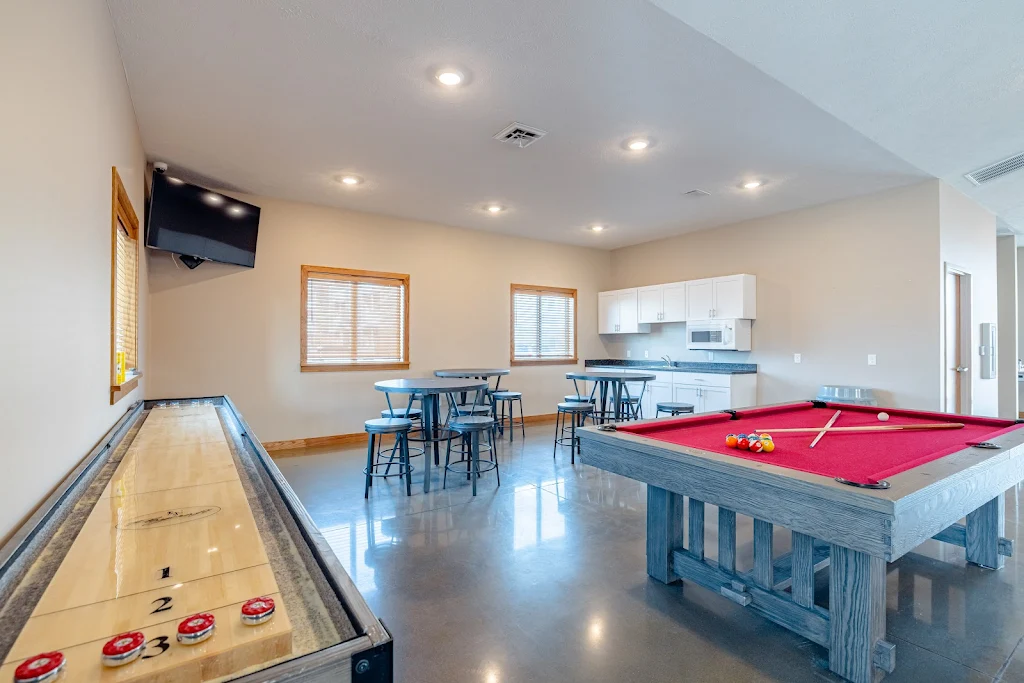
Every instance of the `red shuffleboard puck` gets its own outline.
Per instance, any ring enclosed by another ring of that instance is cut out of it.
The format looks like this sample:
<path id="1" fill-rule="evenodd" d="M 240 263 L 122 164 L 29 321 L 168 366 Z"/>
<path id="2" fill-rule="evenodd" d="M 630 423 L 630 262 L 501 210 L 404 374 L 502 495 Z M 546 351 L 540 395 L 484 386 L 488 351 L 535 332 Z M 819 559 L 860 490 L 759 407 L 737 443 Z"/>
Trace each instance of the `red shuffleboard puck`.
<path id="1" fill-rule="evenodd" d="M 145 648 L 145 637 L 142 632 L 136 631 L 119 634 L 107 642 L 102 649 L 102 662 L 105 666 L 112 667 L 122 666 L 138 659 Z"/>
<path id="2" fill-rule="evenodd" d="M 187 645 L 192 645 L 200 643 L 212 636 L 215 626 L 215 617 L 209 613 L 199 613 L 185 619 L 178 626 L 177 638 L 178 642 Z"/>
<path id="3" fill-rule="evenodd" d="M 40 683 L 54 680 L 60 675 L 66 664 L 66 659 L 61 652 L 50 652 L 39 654 L 24 661 L 15 670 L 14 683 Z"/>
<path id="4" fill-rule="evenodd" d="M 244 603 L 241 608 L 241 620 L 243 624 L 252 626 L 264 623 L 273 617 L 275 610 L 275 603 L 272 598 L 263 596 L 251 599 Z"/>

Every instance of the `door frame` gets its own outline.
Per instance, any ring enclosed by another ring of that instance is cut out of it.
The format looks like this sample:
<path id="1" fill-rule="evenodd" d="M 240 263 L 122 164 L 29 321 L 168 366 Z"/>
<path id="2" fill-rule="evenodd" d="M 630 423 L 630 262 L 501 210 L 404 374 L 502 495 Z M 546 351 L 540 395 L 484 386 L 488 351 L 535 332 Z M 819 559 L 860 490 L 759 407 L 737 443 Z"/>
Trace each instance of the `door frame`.
<path id="1" fill-rule="evenodd" d="M 945 401 L 948 391 L 948 369 L 946 365 L 946 320 L 947 302 L 946 283 L 949 275 L 955 275 L 959 277 L 960 286 L 959 297 L 960 323 L 960 339 L 961 359 L 969 370 L 962 374 L 960 385 L 960 404 L 962 414 L 973 414 L 973 389 L 974 361 L 972 336 L 973 324 L 972 295 L 972 273 L 965 268 L 945 261 L 942 275 L 941 335 L 940 354 L 942 366 L 942 398 L 941 409 L 945 411 Z"/>

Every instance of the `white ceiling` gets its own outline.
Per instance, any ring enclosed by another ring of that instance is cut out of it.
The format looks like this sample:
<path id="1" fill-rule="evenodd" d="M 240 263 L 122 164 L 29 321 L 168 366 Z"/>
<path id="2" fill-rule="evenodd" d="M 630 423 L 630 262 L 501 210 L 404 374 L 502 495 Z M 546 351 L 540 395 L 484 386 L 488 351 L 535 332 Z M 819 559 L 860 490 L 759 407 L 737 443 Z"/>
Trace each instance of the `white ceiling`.
<path id="1" fill-rule="evenodd" d="M 650 0 L 674 16 L 708 36 L 913 165 L 950 183 L 995 213 L 1018 233 L 1024 232 L 1024 170 L 977 187 L 962 177 L 965 173 L 1024 151 L 1024 2 L 1017 0 L 859 0 L 852 2 L 813 0 L 777 0 L 755 4 L 745 0 Z"/>
<path id="2" fill-rule="evenodd" d="M 556 241 L 611 248 L 917 182 L 929 176 L 704 35 L 644 0 L 450 0 L 427 2 L 360 0 L 108 0 L 148 157 L 253 193 Z M 522 150 L 492 140 L 492 135 L 514 120 L 549 131 L 545 138 Z M 438 67 L 456 65 L 470 75 L 467 86 L 447 91 L 431 79 Z M 649 135 L 657 144 L 641 155 L 627 153 L 620 145 L 630 135 Z M 333 180 L 341 172 L 356 172 L 368 181 L 351 191 Z M 481 206 L 492 199 L 510 207 L 504 215 L 488 216 Z M 768 181 L 754 192 L 737 189 L 750 177 Z M 682 193 L 696 187 L 712 192 L 711 197 L 688 199 Z M 602 235 L 585 230 L 594 221 L 612 226 Z"/>

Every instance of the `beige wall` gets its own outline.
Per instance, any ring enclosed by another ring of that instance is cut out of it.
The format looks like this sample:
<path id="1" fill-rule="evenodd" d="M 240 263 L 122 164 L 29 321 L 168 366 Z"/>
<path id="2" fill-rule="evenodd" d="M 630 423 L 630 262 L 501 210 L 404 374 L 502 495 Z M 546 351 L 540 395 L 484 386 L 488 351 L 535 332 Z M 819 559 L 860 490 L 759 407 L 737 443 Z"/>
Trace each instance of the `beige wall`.
<path id="1" fill-rule="evenodd" d="M 365 419 L 378 416 L 385 404 L 383 395 L 372 388 L 376 380 L 405 376 L 426 376 L 439 367 L 509 366 L 509 284 L 518 283 L 578 288 L 579 358 L 604 355 L 596 330 L 596 292 L 607 287 L 610 253 L 257 197 L 242 197 L 262 207 L 256 267 L 251 270 L 207 262 L 194 271 L 176 269 L 167 253 L 151 253 L 152 370 L 146 396 L 154 398 L 230 394 L 261 440 L 272 441 L 359 432 Z M 411 370 L 299 373 L 300 266 L 304 264 L 409 273 L 411 277 L 410 328 Z M 523 391 L 526 414 L 552 413 L 556 402 L 572 388 L 563 377 L 570 366 L 514 368 L 502 385 Z"/>
<path id="2" fill-rule="evenodd" d="M 1016 419 L 1018 415 L 1017 346 L 1018 322 L 1018 301 L 1017 256 L 1016 237 L 1011 235 L 997 237 L 998 334 L 998 373 L 999 417 Z"/>
<path id="3" fill-rule="evenodd" d="M 108 12 L 104 0 L 55 0 L 47 2 L 7 2 L 0 4 L 0 55 L 3 101 L 0 111 L 0 225 L 0 268 L 6 285 L 0 289 L 0 314 L 7 323 L 2 334 L 0 416 L 4 484 L 0 501 L 0 539 L 10 533 L 81 459 L 142 392 L 140 388 L 114 406 L 110 406 L 111 166 L 117 166 L 138 214 L 142 217 L 144 156 Z M 145 372 L 146 270 L 141 271 L 140 359 Z"/>
<path id="4" fill-rule="evenodd" d="M 765 403 L 812 398 L 822 383 L 863 385 L 875 388 L 883 405 L 938 409 L 940 399 L 939 350 L 939 197 L 938 180 L 912 186 L 617 250 L 612 255 L 613 287 L 629 287 L 737 273 L 757 275 L 758 317 L 753 326 L 752 352 L 716 352 L 715 361 L 758 363 L 758 402 Z M 685 351 L 684 324 L 653 325 L 650 335 L 608 335 L 603 337 L 610 354 L 622 358 L 629 349 L 633 358 L 657 358 L 667 353 L 674 359 L 707 360 L 707 352 Z M 877 366 L 867 366 L 867 354 L 877 354 Z M 802 364 L 794 364 L 793 353 L 802 354 Z"/>
<path id="5" fill-rule="evenodd" d="M 940 263 L 938 269 L 939 283 L 943 282 L 945 264 L 960 268 L 971 274 L 972 303 L 970 372 L 972 393 L 972 413 L 982 415 L 998 415 L 998 379 L 981 379 L 980 328 L 981 323 L 996 323 L 998 315 L 996 249 L 996 220 L 994 215 L 946 183 L 939 183 L 940 217 Z M 945 373 L 944 345 L 938 366 L 939 372 Z M 943 288 L 939 288 L 938 304 L 941 308 Z"/>

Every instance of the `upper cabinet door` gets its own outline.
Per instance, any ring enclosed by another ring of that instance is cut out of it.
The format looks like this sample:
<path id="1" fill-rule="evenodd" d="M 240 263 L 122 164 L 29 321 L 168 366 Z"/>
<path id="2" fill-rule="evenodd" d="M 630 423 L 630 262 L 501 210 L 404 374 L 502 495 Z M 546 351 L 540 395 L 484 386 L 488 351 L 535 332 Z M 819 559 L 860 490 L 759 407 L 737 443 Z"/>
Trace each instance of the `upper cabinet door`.
<path id="1" fill-rule="evenodd" d="M 636 333 L 639 331 L 638 306 L 638 293 L 635 289 L 621 292 L 617 295 L 618 301 L 618 326 L 617 331 L 620 333 Z"/>
<path id="2" fill-rule="evenodd" d="M 731 276 L 713 278 L 713 317 L 720 319 L 756 319 L 756 308 L 755 275 L 735 275 Z"/>
<path id="3" fill-rule="evenodd" d="M 598 330 L 599 334 L 609 334 L 618 332 L 619 322 L 619 305 L 618 294 L 615 292 L 607 292 L 605 293 L 599 293 L 598 300 L 599 307 L 598 314 Z"/>
<path id="4" fill-rule="evenodd" d="M 639 323 L 658 323 L 663 322 L 663 287 L 660 285 L 644 287 L 638 289 L 638 319 Z"/>
<path id="5" fill-rule="evenodd" d="M 684 322 L 687 318 L 686 282 L 679 282 L 662 285 L 662 315 L 661 322 Z"/>
<path id="6" fill-rule="evenodd" d="M 712 311 L 714 307 L 714 295 L 713 278 L 689 281 L 685 283 L 686 297 L 686 320 L 707 320 L 713 317 Z"/>

